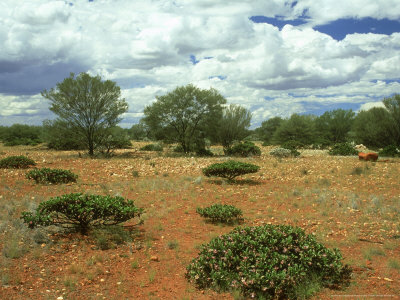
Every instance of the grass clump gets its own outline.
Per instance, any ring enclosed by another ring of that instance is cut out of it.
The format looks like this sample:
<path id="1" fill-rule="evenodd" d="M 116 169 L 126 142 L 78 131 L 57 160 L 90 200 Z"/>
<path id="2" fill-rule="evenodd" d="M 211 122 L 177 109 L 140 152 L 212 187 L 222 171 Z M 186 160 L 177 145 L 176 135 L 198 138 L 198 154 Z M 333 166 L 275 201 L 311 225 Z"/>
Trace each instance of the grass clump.
<path id="1" fill-rule="evenodd" d="M 115 249 L 119 245 L 125 244 L 127 242 L 131 242 L 132 238 L 129 232 L 125 230 L 122 226 L 115 225 L 113 226 L 104 226 L 96 229 L 91 233 L 91 237 L 94 241 L 95 245 L 102 250 Z"/>
<path id="2" fill-rule="evenodd" d="M 279 158 L 283 158 L 290 157 L 292 155 L 291 150 L 283 148 L 276 148 L 270 151 L 270 155 Z"/>
<path id="3" fill-rule="evenodd" d="M 236 161 L 230 160 L 223 163 L 216 163 L 209 166 L 203 169 L 202 170 L 203 174 L 208 177 L 215 176 L 225 178 L 231 181 L 238 176 L 247 174 L 251 173 L 255 173 L 259 171 L 260 167 L 255 165 Z"/>
<path id="4" fill-rule="evenodd" d="M 232 147 L 225 150 L 225 154 L 229 156 L 249 157 L 250 156 L 260 156 L 261 152 L 260 148 L 253 143 L 249 141 L 244 141 L 246 142 L 236 144 Z"/>
<path id="5" fill-rule="evenodd" d="M 400 148 L 395 145 L 388 145 L 380 151 L 379 152 L 379 156 L 386 157 L 400 157 Z"/>
<path id="6" fill-rule="evenodd" d="M 243 214 L 242 210 L 232 205 L 220 204 L 215 204 L 208 207 L 202 208 L 197 208 L 196 211 L 199 215 L 207 219 L 213 223 L 225 223 L 229 224 L 238 223 L 243 221 Z"/>
<path id="7" fill-rule="evenodd" d="M 160 144 L 149 144 L 147 145 L 146 145 L 140 148 L 141 151 L 155 151 L 159 152 L 163 151 L 163 146 Z"/>
<path id="8" fill-rule="evenodd" d="M 0 168 L 1 168 L 24 169 L 33 166 L 37 165 L 36 164 L 33 160 L 27 157 L 23 156 L 10 156 L 0 160 Z"/>
<path id="9" fill-rule="evenodd" d="M 50 198 L 50 200 L 40 203 L 38 207 L 34 213 L 30 212 L 23 212 L 21 218 L 27 224 L 29 228 L 34 228 L 38 226 L 47 226 L 54 225 L 66 228 L 74 228 L 85 235 L 92 227 L 98 227 L 116 225 L 138 216 L 138 217 L 143 213 L 143 209 L 135 206 L 132 200 L 126 200 L 122 197 L 118 196 L 114 197 L 108 196 L 84 194 L 80 193 L 72 193 L 58 197 Z"/>
<path id="10" fill-rule="evenodd" d="M 335 144 L 329 151 L 329 155 L 336 156 L 347 156 L 358 155 L 358 151 L 354 149 L 354 148 L 351 144 L 347 143 L 337 143 L 339 144 Z"/>
<path id="11" fill-rule="evenodd" d="M 68 170 L 58 169 L 42 168 L 40 169 L 34 169 L 30 171 L 26 174 L 26 178 L 35 180 L 36 183 L 43 183 L 60 184 L 65 183 L 76 182 L 78 175 L 75 174 Z"/>
<path id="12" fill-rule="evenodd" d="M 323 287 L 337 288 L 348 283 L 351 272 L 350 267 L 341 263 L 342 257 L 340 251 L 336 249 L 331 250 L 316 241 L 314 236 L 305 234 L 303 229 L 286 225 L 265 225 L 254 227 L 237 227 L 231 233 L 212 239 L 208 244 L 202 245 L 199 255 L 187 267 L 186 277 L 200 289 L 209 288 L 219 291 L 240 291 L 243 296 L 262 299 L 296 299 L 308 297 Z"/>

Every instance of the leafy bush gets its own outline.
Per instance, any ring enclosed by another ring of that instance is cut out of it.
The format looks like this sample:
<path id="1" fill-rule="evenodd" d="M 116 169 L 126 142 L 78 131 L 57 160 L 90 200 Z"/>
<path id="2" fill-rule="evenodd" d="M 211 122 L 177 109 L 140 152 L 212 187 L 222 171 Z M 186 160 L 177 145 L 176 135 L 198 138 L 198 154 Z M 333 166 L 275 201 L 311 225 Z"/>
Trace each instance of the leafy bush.
<path id="1" fill-rule="evenodd" d="M 388 157 L 400 157 L 400 148 L 394 145 L 390 145 L 388 146 L 387 146 L 380 151 L 379 152 L 379 156 Z"/>
<path id="2" fill-rule="evenodd" d="M 226 149 L 226 155 L 235 156 L 245 157 L 252 156 L 260 156 L 261 152 L 260 148 L 253 143 L 249 141 L 244 141 L 246 142 L 236 144 L 236 145 L 231 148 Z"/>
<path id="3" fill-rule="evenodd" d="M 242 210 L 231 205 L 215 204 L 205 208 L 197 208 L 195 211 L 203 217 L 208 219 L 214 223 L 232 223 L 239 222 L 243 220 L 243 215 Z"/>
<path id="4" fill-rule="evenodd" d="M 291 156 L 296 157 L 300 156 L 300 152 L 296 150 L 304 146 L 304 144 L 303 143 L 292 140 L 290 141 L 288 141 L 281 145 L 282 148 L 290 150 L 291 154 Z"/>
<path id="5" fill-rule="evenodd" d="M 92 227 L 101 226 L 114 225 L 119 224 L 142 214 L 144 210 L 135 206 L 132 200 L 127 200 L 118 196 L 114 197 L 108 196 L 84 194 L 80 193 L 73 193 L 51 198 L 50 200 L 40 203 L 35 213 L 29 212 L 23 212 L 21 217 L 30 229 L 39 226 L 47 226 L 54 225 L 66 228 L 73 227 L 85 235 Z"/>
<path id="6" fill-rule="evenodd" d="M 214 155 L 213 152 L 209 150 L 204 148 L 201 148 L 196 150 L 196 155 L 202 157 L 212 157 Z"/>
<path id="7" fill-rule="evenodd" d="M 231 160 L 221 163 L 216 163 L 209 166 L 203 169 L 202 170 L 204 175 L 208 177 L 215 176 L 225 178 L 231 181 L 236 177 L 242 175 L 250 173 L 256 173 L 261 168 L 255 165 Z"/>
<path id="8" fill-rule="evenodd" d="M 11 168 L 15 169 L 24 168 L 28 168 L 31 166 L 33 166 L 37 164 L 31 159 L 27 157 L 23 156 L 10 156 L 0 160 L 0 168 Z"/>
<path id="9" fill-rule="evenodd" d="M 15 124 L 10 127 L 6 127 L 2 135 L 2 139 L 6 147 L 7 146 L 26 145 L 30 145 L 34 146 L 42 142 L 40 137 L 41 135 L 41 127 L 37 126 L 33 126 L 22 124 Z"/>
<path id="10" fill-rule="evenodd" d="M 26 178 L 35 180 L 36 183 L 44 183 L 59 184 L 63 183 L 76 182 L 77 177 L 79 176 L 75 174 L 68 170 L 58 169 L 40 168 L 42 169 L 34 169 L 30 171 L 26 174 Z"/>
<path id="11" fill-rule="evenodd" d="M 161 144 L 150 144 L 146 145 L 139 149 L 142 151 L 163 151 L 163 148 Z"/>
<path id="12" fill-rule="evenodd" d="M 342 256 L 338 249 L 331 250 L 318 243 L 312 235 L 306 235 L 303 229 L 286 225 L 264 225 L 255 227 L 237 227 L 232 232 L 213 239 L 207 244 L 201 246 L 199 255 L 187 267 L 186 277 L 200 288 L 211 288 L 218 291 L 224 291 L 239 290 L 244 296 L 266 299 L 270 298 L 279 299 L 295 299 L 307 297 L 319 287 L 337 287 L 341 284 L 348 283 L 351 271 L 349 267 L 341 262 Z"/>
<path id="13" fill-rule="evenodd" d="M 354 149 L 354 148 L 351 144 L 347 143 L 340 143 L 334 145 L 329 152 L 330 155 L 343 156 L 347 156 L 358 155 L 358 151 Z"/>
<path id="14" fill-rule="evenodd" d="M 291 150 L 282 148 L 276 148 L 270 151 L 270 155 L 271 155 L 275 157 L 282 158 L 286 157 L 290 157 L 292 152 Z"/>

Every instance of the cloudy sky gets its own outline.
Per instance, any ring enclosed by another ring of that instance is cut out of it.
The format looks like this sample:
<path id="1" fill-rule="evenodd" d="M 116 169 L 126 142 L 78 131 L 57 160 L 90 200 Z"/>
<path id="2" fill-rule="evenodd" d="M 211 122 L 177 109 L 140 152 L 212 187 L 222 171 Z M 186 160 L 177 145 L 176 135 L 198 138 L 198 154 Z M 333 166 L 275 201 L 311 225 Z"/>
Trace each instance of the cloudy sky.
<path id="1" fill-rule="evenodd" d="M 215 88 L 231 103 L 241 104 L 253 112 L 253 128 L 272 116 L 288 117 L 294 113 L 307 113 L 320 114 L 325 111 L 340 108 L 357 110 L 367 109 L 380 103 L 382 99 L 400 91 L 400 0 L 223 0 L 145 0 L 141 1 L 125 0 L 0 0 L 0 125 L 10 125 L 14 123 L 41 124 L 44 119 L 55 117 L 48 111 L 49 101 L 39 96 L 42 90 L 52 88 L 71 73 L 88 72 L 117 82 L 130 106 L 120 126 L 129 127 L 140 119 L 144 107 L 154 101 L 156 95 L 164 95 L 176 87 L 192 83 L 201 88 Z"/>

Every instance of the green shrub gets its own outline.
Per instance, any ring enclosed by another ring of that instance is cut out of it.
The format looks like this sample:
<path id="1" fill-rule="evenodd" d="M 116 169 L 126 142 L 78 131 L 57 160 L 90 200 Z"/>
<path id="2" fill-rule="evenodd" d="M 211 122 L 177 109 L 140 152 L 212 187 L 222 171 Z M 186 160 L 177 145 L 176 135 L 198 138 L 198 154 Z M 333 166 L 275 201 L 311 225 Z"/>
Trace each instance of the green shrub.
<path id="1" fill-rule="evenodd" d="M 207 244 L 201 246 L 199 255 L 187 267 L 186 277 L 200 288 L 211 288 L 218 291 L 230 291 L 239 290 L 244 296 L 261 299 L 297 299 L 307 297 L 321 287 L 337 287 L 341 284 L 347 284 L 352 270 L 341 262 L 342 258 L 340 251 L 336 249 L 331 250 L 318 243 L 312 235 L 306 235 L 303 229 L 286 225 L 264 225 L 255 227 L 237 227 L 232 232 L 213 239 Z"/>
<path id="2" fill-rule="evenodd" d="M 42 169 L 34 169 L 30 171 L 26 174 L 26 178 L 35 180 L 36 183 L 43 183 L 60 184 L 64 183 L 75 182 L 78 177 L 79 176 L 75 174 L 68 170 L 58 169 L 40 168 Z"/>
<path id="3" fill-rule="evenodd" d="M 201 216 L 209 220 L 214 223 L 231 223 L 229 224 L 241 222 L 243 219 L 243 215 L 242 210 L 231 205 L 215 204 L 205 208 L 197 208 L 196 211 Z"/>
<path id="4" fill-rule="evenodd" d="M 261 152 L 260 148 L 253 143 L 249 141 L 244 141 L 246 142 L 236 144 L 236 145 L 231 148 L 226 149 L 225 153 L 226 155 L 235 156 L 245 157 L 254 156 L 260 156 Z"/>
<path id="5" fill-rule="evenodd" d="M 292 140 L 290 141 L 288 141 L 281 145 L 282 148 L 290 150 L 291 154 L 291 156 L 296 157 L 300 156 L 300 152 L 296 150 L 304 146 L 304 144 L 303 143 Z"/>
<path id="6" fill-rule="evenodd" d="M 347 143 L 338 143 L 340 144 L 336 144 L 329 150 L 329 154 L 331 155 L 338 156 L 347 156 L 358 155 L 358 151 L 354 149 L 354 148 L 351 144 Z"/>
<path id="7" fill-rule="evenodd" d="M 33 146 L 38 144 L 42 142 L 41 139 L 41 127 L 37 126 L 33 126 L 22 124 L 15 124 L 10 127 L 5 127 L 4 131 L 1 137 L 3 141 L 5 146 L 29 145 Z"/>
<path id="8" fill-rule="evenodd" d="M 210 150 L 203 148 L 201 148 L 196 150 L 196 155 L 202 157 L 212 157 L 214 155 Z"/>
<path id="9" fill-rule="evenodd" d="M 108 196 L 84 194 L 80 193 L 74 193 L 52 198 L 50 200 L 40 203 L 35 213 L 29 212 L 23 212 L 21 217 L 30 229 L 39 226 L 47 226 L 54 225 L 66 228 L 73 227 L 85 235 L 92 227 L 103 226 L 107 226 L 119 224 L 142 214 L 144 210 L 136 207 L 132 200 L 127 200 L 118 196 L 114 197 Z"/>
<path id="10" fill-rule="evenodd" d="M 15 169 L 24 168 L 28 168 L 31 166 L 33 166 L 37 164 L 31 159 L 27 157 L 23 156 L 10 156 L 0 160 L 0 168 L 11 168 Z"/>
<path id="11" fill-rule="evenodd" d="M 394 145 L 390 145 L 388 146 L 387 146 L 380 151 L 379 152 L 379 156 L 386 157 L 400 157 L 400 148 Z"/>
<path id="12" fill-rule="evenodd" d="M 139 149 L 142 151 L 163 151 L 163 148 L 161 144 L 150 144 L 146 145 Z"/>
<path id="13" fill-rule="evenodd" d="M 270 155 L 274 156 L 275 157 L 282 158 L 286 157 L 290 157 L 292 154 L 291 150 L 282 148 L 276 148 L 270 151 Z"/>
<path id="14" fill-rule="evenodd" d="M 216 163 L 209 166 L 203 169 L 202 170 L 203 174 L 208 177 L 215 176 L 225 178 L 230 181 L 234 179 L 235 177 L 251 173 L 255 173 L 259 171 L 260 167 L 255 165 L 231 160 L 221 163 Z"/>

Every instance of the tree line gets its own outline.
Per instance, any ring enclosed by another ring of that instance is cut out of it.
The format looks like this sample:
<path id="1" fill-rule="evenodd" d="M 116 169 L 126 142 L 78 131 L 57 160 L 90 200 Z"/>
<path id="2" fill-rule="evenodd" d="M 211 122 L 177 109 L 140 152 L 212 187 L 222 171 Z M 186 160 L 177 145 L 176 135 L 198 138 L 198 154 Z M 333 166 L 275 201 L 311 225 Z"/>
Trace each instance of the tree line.
<path id="1" fill-rule="evenodd" d="M 156 96 L 156 101 L 144 108 L 144 116 L 139 123 L 126 130 L 117 125 L 128 108 L 126 100 L 122 98 L 120 89 L 115 82 L 108 80 L 104 81 L 98 76 L 91 76 L 85 72 L 76 76 L 72 74 L 54 88 L 42 91 L 42 96 L 50 101 L 50 110 L 58 116 L 55 120 L 45 120 L 42 126 L 34 126 L 15 124 L 9 127 L 0 126 L 0 140 L 7 145 L 34 145 L 45 142 L 49 148 L 60 150 L 87 150 L 91 157 L 96 152 L 109 153 L 118 148 L 127 148 L 131 145 L 130 140 L 156 140 L 168 143 L 177 143 L 179 150 L 185 153 L 193 152 L 202 153 L 211 144 L 221 144 L 226 154 L 236 142 L 244 140 L 261 140 L 266 145 L 281 145 L 287 143 L 297 146 L 311 146 L 317 148 L 325 148 L 335 144 L 350 141 L 361 143 L 370 148 L 382 148 L 389 145 L 400 146 L 400 93 L 382 100 L 384 107 L 376 107 L 356 113 L 351 110 L 338 109 L 326 112 L 320 116 L 295 114 L 288 118 L 274 117 L 264 121 L 259 128 L 250 131 L 251 112 L 242 106 L 232 104 L 228 105 L 226 100 L 216 89 L 201 89 L 191 84 L 179 87 L 164 95 Z"/>

